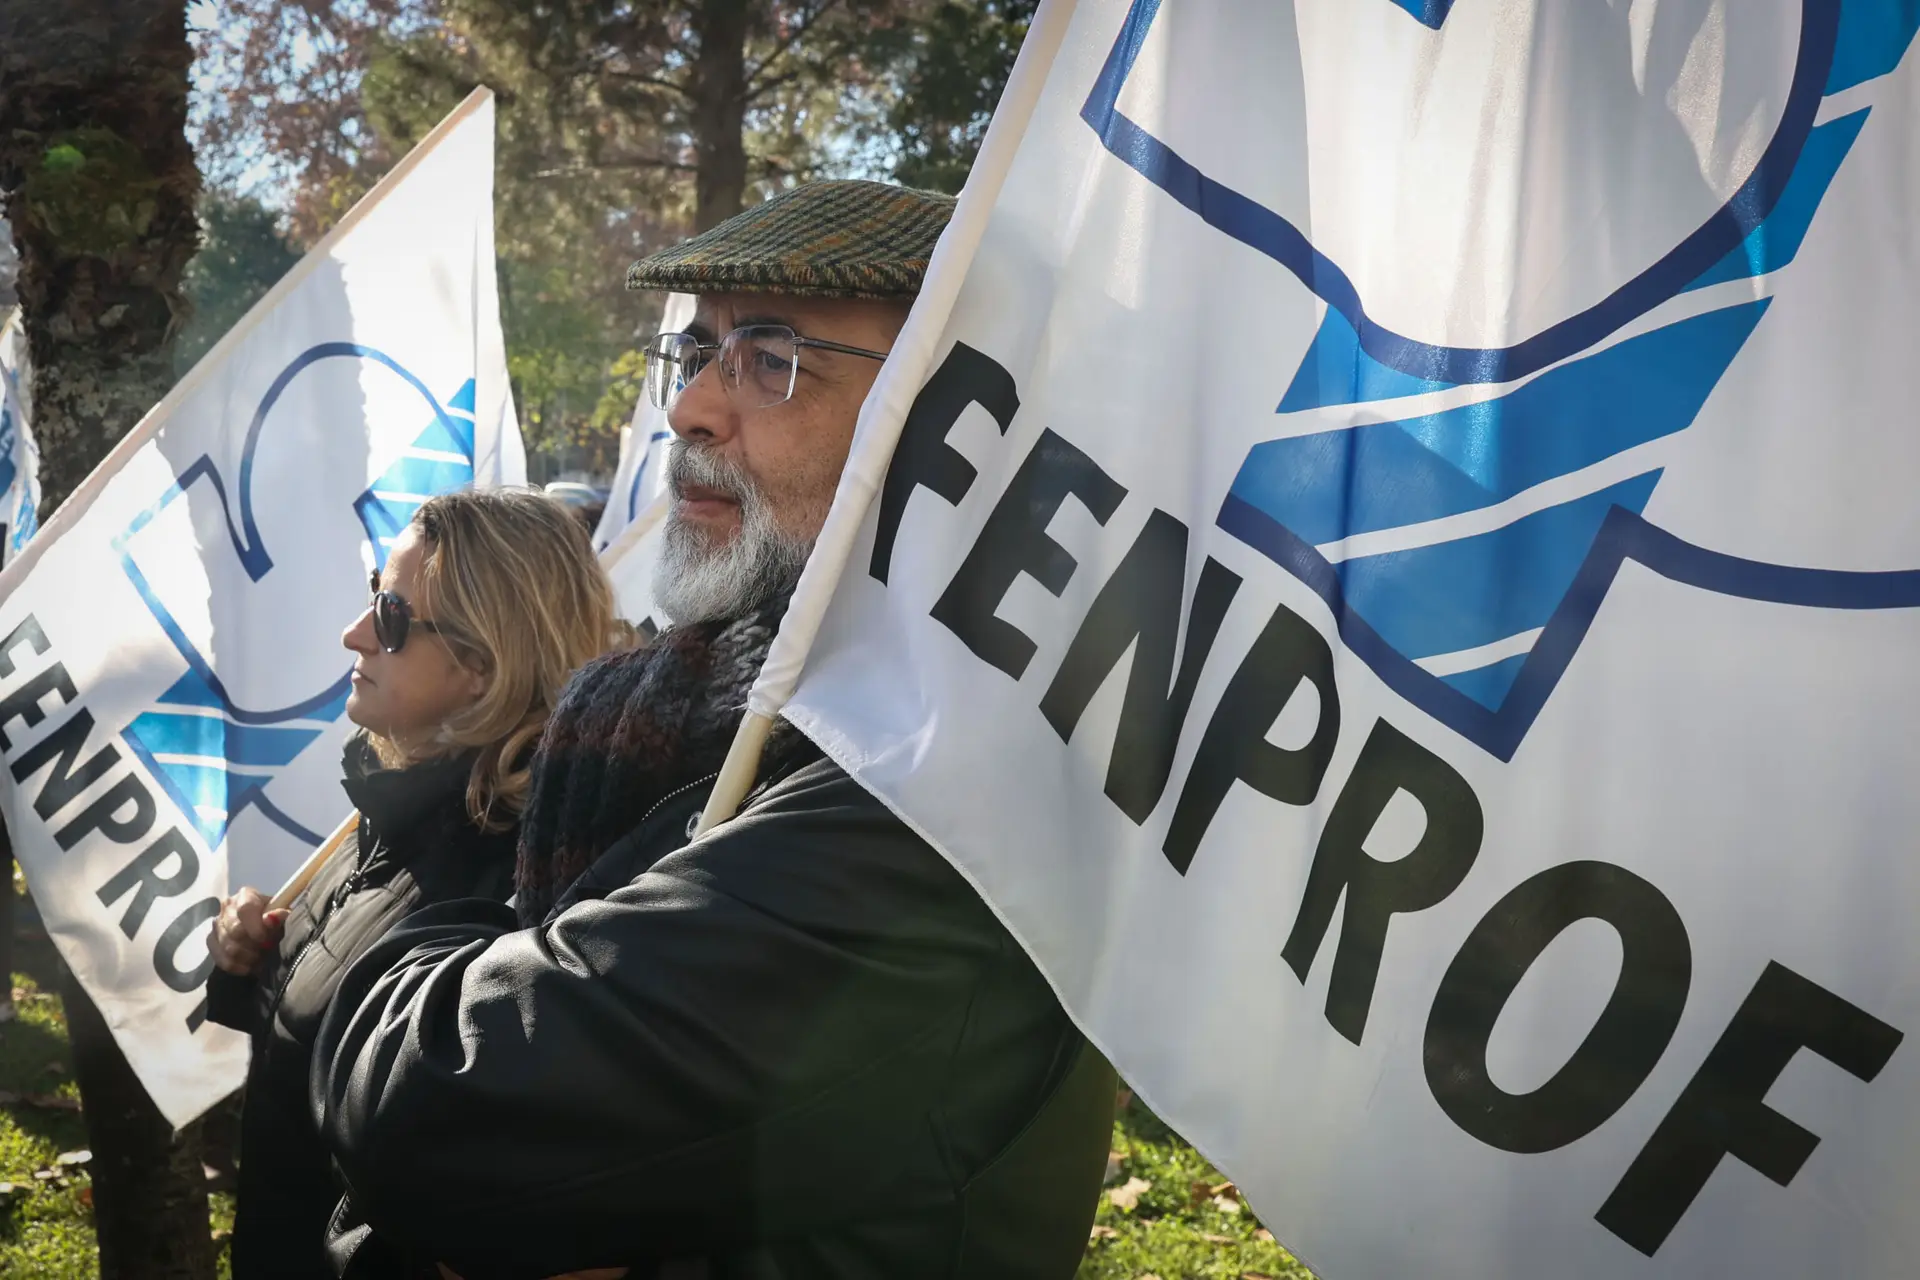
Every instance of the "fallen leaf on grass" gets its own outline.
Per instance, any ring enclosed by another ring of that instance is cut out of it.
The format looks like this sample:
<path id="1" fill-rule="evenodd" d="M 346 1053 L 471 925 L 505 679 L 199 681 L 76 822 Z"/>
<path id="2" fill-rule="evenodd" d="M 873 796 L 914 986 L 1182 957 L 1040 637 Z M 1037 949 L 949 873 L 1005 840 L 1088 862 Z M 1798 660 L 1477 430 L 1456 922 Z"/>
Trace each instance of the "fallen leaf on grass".
<path id="1" fill-rule="evenodd" d="M 1119 1233 L 1116 1229 L 1100 1224 L 1096 1224 L 1091 1227 L 1089 1240 L 1118 1237 Z"/>
<path id="2" fill-rule="evenodd" d="M 34 1171 L 33 1178 L 38 1181 L 48 1181 L 54 1179 L 59 1176 L 58 1171 L 51 1169 L 43 1169 Z"/>
<path id="3" fill-rule="evenodd" d="M 1224 1195 L 1216 1195 L 1211 1202 L 1215 1208 L 1226 1215 L 1239 1215 L 1242 1207 L 1240 1201 Z"/>
<path id="4" fill-rule="evenodd" d="M 1118 1178 L 1124 1158 L 1123 1153 L 1116 1151 L 1110 1151 L 1104 1172 L 1102 1185 L 1109 1185 Z"/>
<path id="5" fill-rule="evenodd" d="M 1205 1242 L 1217 1245 L 1228 1245 L 1234 1243 L 1232 1238 L 1222 1235 L 1207 1233 L 1201 1233 L 1199 1238 Z"/>
<path id="6" fill-rule="evenodd" d="M 55 1165 L 68 1167 L 81 1166 L 91 1162 L 91 1150 L 81 1149 L 60 1153 L 55 1160 Z"/>
<path id="7" fill-rule="evenodd" d="M 1257 1229 L 1254 1234 L 1256 1240 L 1262 1243 L 1270 1244 L 1275 1243 L 1275 1238 L 1270 1231 L 1263 1227 Z"/>
<path id="8" fill-rule="evenodd" d="M 77 1189 L 76 1196 L 80 1203 L 90 1207 L 93 1202 L 93 1190 L 90 1184 Z"/>
<path id="9" fill-rule="evenodd" d="M 1108 1199 L 1115 1207 L 1124 1211 L 1132 1211 L 1136 1206 L 1140 1195 L 1151 1189 L 1153 1184 L 1136 1176 L 1128 1179 L 1126 1183 L 1107 1192 Z"/>

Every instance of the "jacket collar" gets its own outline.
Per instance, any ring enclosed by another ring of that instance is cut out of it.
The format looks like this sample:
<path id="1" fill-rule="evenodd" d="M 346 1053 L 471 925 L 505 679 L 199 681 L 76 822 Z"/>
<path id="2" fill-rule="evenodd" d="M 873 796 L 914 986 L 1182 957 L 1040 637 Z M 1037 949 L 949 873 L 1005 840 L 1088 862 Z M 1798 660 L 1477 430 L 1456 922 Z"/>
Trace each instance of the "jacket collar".
<path id="1" fill-rule="evenodd" d="M 383 768 L 365 734 L 356 734 L 347 744 L 343 759 L 343 786 L 353 804 L 373 831 L 386 842 L 403 837 L 430 818 L 466 820 L 465 792 L 475 753 L 469 751 L 399 769 Z"/>

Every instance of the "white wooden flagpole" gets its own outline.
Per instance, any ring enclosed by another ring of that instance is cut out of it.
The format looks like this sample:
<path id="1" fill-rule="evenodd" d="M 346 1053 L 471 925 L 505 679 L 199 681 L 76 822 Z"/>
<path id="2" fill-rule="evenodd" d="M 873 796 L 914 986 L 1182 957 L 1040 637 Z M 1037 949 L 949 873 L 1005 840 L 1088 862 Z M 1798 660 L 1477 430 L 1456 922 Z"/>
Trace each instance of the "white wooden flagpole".
<path id="1" fill-rule="evenodd" d="M 355 830 L 360 815 L 355 810 L 341 824 L 303 863 L 271 899 L 269 909 L 282 909 L 290 906 L 306 889 L 312 880 L 340 851 L 347 836 Z"/>
<path id="2" fill-rule="evenodd" d="M 620 533 L 598 557 L 603 568 L 611 569 L 659 524 L 663 521 L 670 507 L 670 495 L 663 492 L 622 529 Z"/>
<path id="3" fill-rule="evenodd" d="M 1073 16 L 1074 0 L 1042 0 L 949 224 L 932 257 L 925 282 L 903 330 L 861 411 L 849 458 L 824 525 L 749 698 L 748 707 L 696 830 L 700 835 L 732 817 L 756 780 L 761 751 L 774 721 L 791 696 L 870 507 L 883 482 L 911 404 L 925 380 L 939 341 Z"/>

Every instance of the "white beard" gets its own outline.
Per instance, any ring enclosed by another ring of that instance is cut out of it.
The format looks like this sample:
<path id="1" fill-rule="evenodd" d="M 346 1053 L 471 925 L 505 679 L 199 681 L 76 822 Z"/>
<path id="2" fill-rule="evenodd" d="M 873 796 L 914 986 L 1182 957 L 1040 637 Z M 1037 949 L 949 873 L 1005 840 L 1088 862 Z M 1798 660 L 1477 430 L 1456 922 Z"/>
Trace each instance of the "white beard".
<path id="1" fill-rule="evenodd" d="M 679 625 L 740 617 L 794 586 L 812 548 L 813 539 L 797 539 L 778 528 L 767 502 L 747 477 L 706 454 L 693 451 L 677 440 L 669 464 L 669 476 L 728 491 L 740 503 L 741 525 L 734 535 L 716 545 L 705 530 L 681 518 L 677 503 L 668 516 L 653 584 L 654 601 L 672 622 Z"/>

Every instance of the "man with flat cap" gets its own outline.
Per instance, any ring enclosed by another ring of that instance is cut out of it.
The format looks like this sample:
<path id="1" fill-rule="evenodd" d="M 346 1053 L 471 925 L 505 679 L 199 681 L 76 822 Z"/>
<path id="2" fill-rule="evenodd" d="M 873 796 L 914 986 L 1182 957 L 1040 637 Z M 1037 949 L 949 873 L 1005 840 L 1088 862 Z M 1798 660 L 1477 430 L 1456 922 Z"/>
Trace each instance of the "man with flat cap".
<path id="1" fill-rule="evenodd" d="M 861 404 L 905 318 L 953 201 L 874 182 L 804 184 L 631 269 L 628 287 L 697 293 L 692 327 L 652 340 L 647 391 L 669 413 L 671 506 L 655 597 L 674 624 L 646 648 L 605 657 L 575 676 L 537 748 L 520 849 L 515 907 L 459 902 L 416 913 L 347 973 L 318 1040 L 312 1100 L 350 1191 L 329 1242 L 350 1273 L 453 1274 L 468 1280 L 526 1280 L 571 1272 L 630 1277 L 1071 1277 L 1086 1243 L 1109 1139 L 1115 1081 L 1012 937 L 944 859 L 788 725 L 773 732 L 755 790 L 733 821 L 690 839 L 779 619 L 830 504 Z"/>

